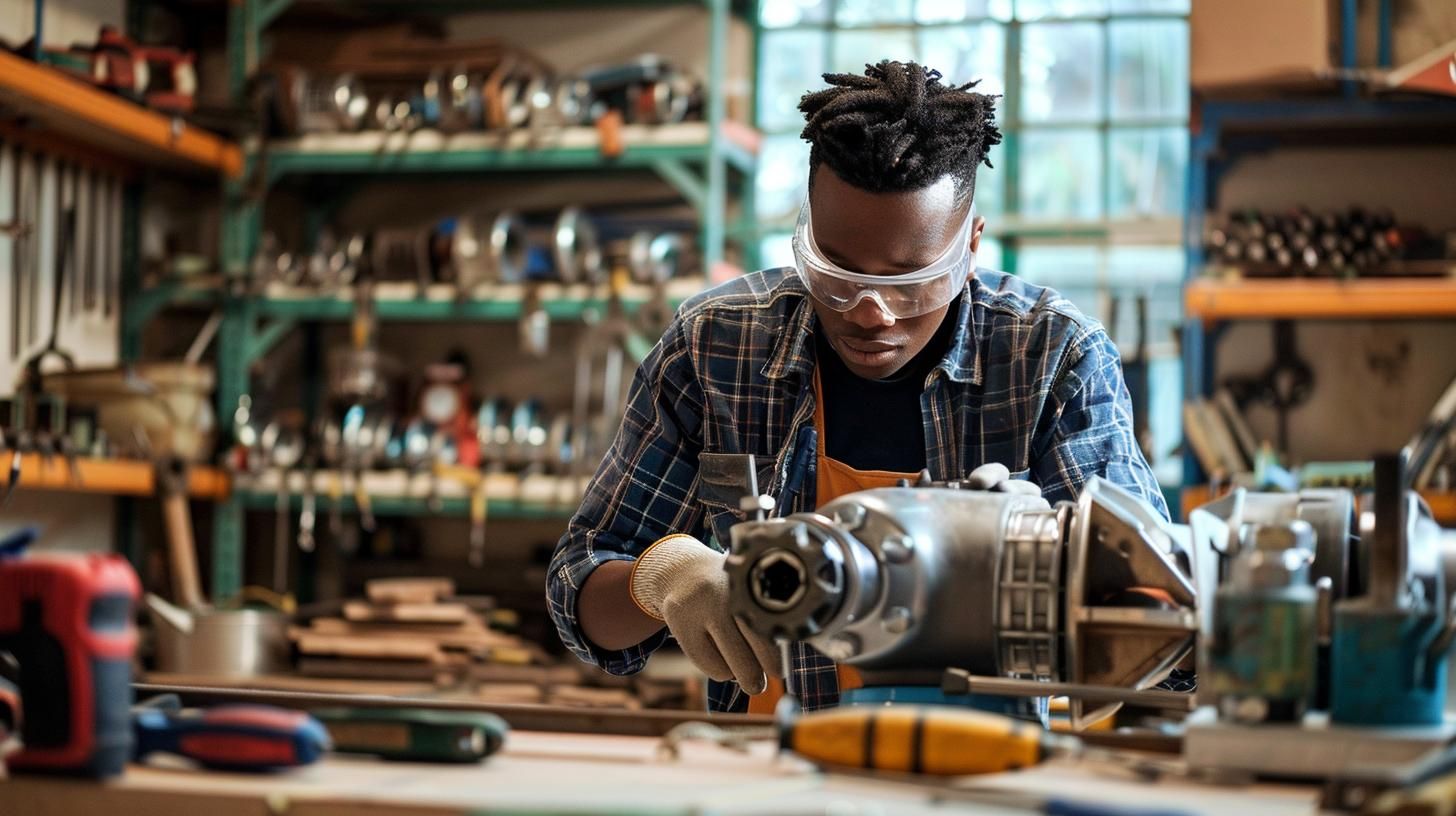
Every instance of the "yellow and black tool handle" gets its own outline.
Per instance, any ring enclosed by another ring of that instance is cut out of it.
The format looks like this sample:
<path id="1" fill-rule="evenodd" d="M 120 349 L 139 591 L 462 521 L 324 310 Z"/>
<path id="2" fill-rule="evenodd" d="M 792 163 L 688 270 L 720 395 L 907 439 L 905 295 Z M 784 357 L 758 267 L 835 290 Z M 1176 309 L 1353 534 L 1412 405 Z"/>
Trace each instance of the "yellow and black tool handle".
<path id="1" fill-rule="evenodd" d="M 1002 772 L 1035 765 L 1046 758 L 1053 743 L 1045 731 L 1035 725 L 984 712 L 939 707 L 895 706 L 870 708 L 848 707 L 805 714 L 781 729 L 781 747 L 820 765 L 937 775 L 964 775 Z"/>

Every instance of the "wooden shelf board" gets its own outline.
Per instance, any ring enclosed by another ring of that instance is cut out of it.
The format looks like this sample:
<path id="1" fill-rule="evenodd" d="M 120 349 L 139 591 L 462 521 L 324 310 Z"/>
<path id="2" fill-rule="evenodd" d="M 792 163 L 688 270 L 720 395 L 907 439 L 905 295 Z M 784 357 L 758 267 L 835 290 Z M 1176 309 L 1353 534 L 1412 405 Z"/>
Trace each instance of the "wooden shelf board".
<path id="1" fill-rule="evenodd" d="M 64 135 L 67 140 L 136 162 L 175 169 L 214 171 L 232 178 L 242 175 L 243 159 L 240 148 L 224 138 L 187 124 L 175 117 L 153 111 L 77 79 L 56 68 L 35 63 L 13 54 L 0 51 L 0 112 L 9 118 L 17 114 L 45 129 Z"/>
<path id="2" fill-rule="evenodd" d="M 1456 317 L 1456 278 L 1441 277 L 1413 279 L 1390 278 L 1380 279 L 1334 280 L 1300 278 L 1259 280 L 1239 279 L 1222 280 L 1200 279 L 1190 281 L 1185 287 L 1185 311 L 1188 316 L 1210 322 L 1225 320 L 1294 318 L 1359 319 L 1434 317 Z"/>
<path id="3" fill-rule="evenodd" d="M 154 466 L 149 462 L 137 460 L 80 458 L 76 461 L 79 480 L 74 480 L 64 456 L 44 457 L 38 454 L 22 454 L 18 490 L 39 490 L 125 496 L 153 496 L 156 491 Z M 230 489 L 228 476 L 217 468 L 197 466 L 189 469 L 188 493 L 193 498 L 214 500 L 227 497 Z M 8 483 L 12 451 L 5 451 L 0 457 L 0 486 Z"/>

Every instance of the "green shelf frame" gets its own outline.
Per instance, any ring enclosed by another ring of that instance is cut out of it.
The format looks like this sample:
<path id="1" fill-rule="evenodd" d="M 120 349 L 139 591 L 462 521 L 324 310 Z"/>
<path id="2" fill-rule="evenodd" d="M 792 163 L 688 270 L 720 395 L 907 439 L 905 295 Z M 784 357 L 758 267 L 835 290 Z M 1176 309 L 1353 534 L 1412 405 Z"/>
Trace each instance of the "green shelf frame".
<path id="1" fill-rule="evenodd" d="M 317 135 L 295 139 L 270 141 L 267 146 L 267 173 L 270 181 L 303 174 L 410 173 L 582 170 L 625 168 L 658 170 L 663 176 L 677 171 L 670 164 L 707 161 L 712 154 L 711 138 L 701 122 L 627 127 L 623 152 L 616 157 L 604 157 L 594 142 L 595 132 L 592 128 L 568 128 L 571 137 L 589 131 L 593 139 L 572 138 L 573 144 L 533 146 L 485 132 L 443 136 L 425 130 L 417 134 L 361 134 Z M 748 146 L 730 142 L 719 149 L 729 165 L 746 173 L 753 171 L 757 158 Z M 663 143 L 661 136 L 676 130 L 704 131 L 701 139 Z M 562 133 L 546 130 L 542 137 L 549 141 Z"/>
<path id="2" fill-rule="evenodd" d="M 464 301 L 425 299 L 380 299 L 375 302 L 376 317 L 383 321 L 481 321 L 504 322 L 517 320 L 523 315 L 523 301 L 514 299 Z M 257 312 L 260 317 L 299 321 L 347 320 L 353 316 L 356 307 L 352 301 L 328 297 L 260 299 L 257 303 Z M 551 319 L 561 321 L 580 320 L 590 312 L 604 313 L 609 302 L 606 297 L 543 300 L 541 306 Z M 645 303 L 645 299 L 624 299 L 621 304 L 628 313 L 634 312 Z M 668 302 L 673 309 L 683 301 L 677 298 L 670 298 Z"/>
<path id="3" fill-rule="evenodd" d="M 455 496 L 441 497 L 439 510 L 431 510 L 427 498 L 414 496 L 371 496 L 371 508 L 374 515 L 388 517 L 464 517 L 469 515 L 469 499 Z M 567 520 L 575 510 L 575 506 L 553 505 L 513 500 L 490 499 L 487 503 L 487 524 L 492 521 Z M 275 511 L 277 507 L 277 494 L 268 491 L 240 490 L 233 494 L 248 511 Z M 334 499 L 321 495 L 317 497 L 317 513 L 322 517 L 334 508 Z M 357 504 L 352 496 L 346 495 L 338 499 L 341 510 L 348 514 L 358 514 Z M 301 510 L 301 497 L 294 493 L 289 499 L 291 513 Z"/>
<path id="4" fill-rule="evenodd" d="M 758 267 L 758 243 L 750 238 L 754 221 L 752 134 L 736 138 L 727 120 L 725 83 L 730 15 L 742 16 L 749 28 L 756 61 L 759 44 L 759 0 L 504 0 L 486 7 L 460 0 L 427 0 L 406 4 L 393 0 L 348 0 L 352 9 L 433 13 L 684 5 L 705 8 L 708 15 L 705 121 L 693 139 L 677 124 L 647 131 L 630 125 L 623 129 L 624 152 L 611 160 L 602 156 L 595 141 L 562 130 L 534 146 L 515 135 L 481 134 L 441 135 L 428 131 L 412 134 L 318 136 L 245 145 L 245 179 L 224 184 L 220 266 L 226 280 L 243 281 L 263 226 L 262 212 L 269 188 L 285 178 L 325 175 L 371 177 L 406 174 L 610 171 L 625 168 L 657 173 L 697 212 L 704 269 L 711 272 L 723 258 L 729 194 L 739 197 L 740 213 L 734 236 L 742 236 L 743 265 Z M 224 316 L 216 342 L 218 351 L 216 407 L 219 417 L 230 418 L 240 396 L 249 390 L 249 365 L 302 322 L 348 319 L 354 305 L 338 297 L 263 298 L 217 293 Z M 254 71 L 267 52 L 265 32 L 296 0 L 232 0 L 226 8 L 229 85 L 232 99 L 242 108 Z M 210 595 L 224 601 L 240 589 L 243 572 L 244 512 L 258 503 L 271 508 L 277 496 L 239 493 L 217 506 L 213 516 Z M 379 299 L 376 313 L 384 320 L 514 320 L 522 314 L 520 301 L 421 299 Z M 122 337 L 135 356 L 144 322 L 177 298 L 192 298 L 173 290 L 153 293 L 127 312 Z M 562 299 L 542 303 L 550 317 L 570 320 L 605 304 L 605 298 Z M 489 513 L 503 517 L 565 518 L 556 508 L 490 502 Z M 381 514 L 429 512 L 421 499 L 379 499 L 374 511 Z M 465 514 L 466 500 L 445 500 L 445 514 Z M 324 223 L 321 203 L 307 217 L 311 224 Z M 321 0 L 297 0 L 318 7 Z M 740 172 L 730 185 L 730 169 Z"/>

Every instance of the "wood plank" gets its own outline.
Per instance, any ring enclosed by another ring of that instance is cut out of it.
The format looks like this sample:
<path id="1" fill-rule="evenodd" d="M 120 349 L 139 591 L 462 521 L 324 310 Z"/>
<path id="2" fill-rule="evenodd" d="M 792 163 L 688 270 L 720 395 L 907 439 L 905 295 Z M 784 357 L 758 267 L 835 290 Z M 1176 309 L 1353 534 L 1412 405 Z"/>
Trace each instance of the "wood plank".
<path id="1" fill-rule="evenodd" d="M 1210 322 L 1225 320 L 1295 318 L 1320 319 L 1370 319 L 1456 316 L 1456 281 L 1449 277 L 1413 279 L 1383 278 L 1340 280 L 1298 278 L 1257 280 L 1198 278 L 1185 286 L 1185 310 L 1188 317 Z"/>
<path id="2" fill-rule="evenodd" d="M 427 604 L 455 595 L 455 586 L 453 580 L 446 578 L 382 578 L 366 581 L 366 595 L 371 602 L 378 604 Z"/>
<path id="3" fill-rule="evenodd" d="M 942 781 L 914 784 L 904 779 L 823 773 L 804 762 L 779 755 L 770 740 L 757 741 L 746 754 L 702 742 L 685 742 L 676 761 L 660 755 L 658 739 L 577 732 L 549 734 L 514 729 L 501 753 L 478 765 L 451 766 L 381 761 L 363 757 L 331 756 L 308 768 L 269 776 L 261 783 L 257 775 L 133 765 L 122 779 L 99 785 L 40 775 L 1 781 L 7 816 L 101 813 L 110 816 L 169 816 L 202 813 L 212 816 L 262 816 L 286 801 L 287 816 L 432 816 L 489 812 L 746 813 L 825 813 L 826 802 L 853 802 L 858 810 L 914 816 L 961 813 L 993 815 L 1027 813 L 966 798 Z M 1317 810 L 1318 789 L 1308 785 L 1214 786 L 1170 777 L 1153 783 L 1073 760 L 1049 762 L 1023 771 L 978 777 L 961 785 L 1045 797 L 1049 792 L 1107 810 L 1172 809 L 1194 816 L 1235 813 L 1245 816 L 1292 816 Z"/>
<path id="4" fill-rule="evenodd" d="M 388 605 L 375 605 L 361 601 L 350 601 L 345 603 L 343 610 L 345 619 L 354 622 L 405 623 L 437 624 L 442 623 L 465 623 L 472 618 L 472 611 L 465 604 L 427 602 L 401 602 Z"/>
<path id="5" fill-rule="evenodd" d="M 356 623 L 335 618 L 320 618 L 313 621 L 310 628 L 297 630 L 324 635 L 337 635 L 428 640 L 446 648 L 482 650 L 498 647 L 519 647 L 522 643 L 521 639 L 485 628 L 465 625 L 454 627 L 425 624 L 384 624 Z"/>
<path id="6" fill-rule="evenodd" d="M 436 665 L 444 664 L 446 660 L 438 644 L 429 641 L 318 634 L 304 630 L 294 634 L 294 640 L 300 652 L 309 655 L 413 661 L 421 661 Z"/>
<path id="7" fill-rule="evenodd" d="M 144 682 L 168 685 L 211 685 L 224 688 L 244 688 L 340 694 L 367 694 L 401 696 L 432 694 L 438 691 L 431 682 L 407 682 L 382 680 L 332 679 L 291 675 L 267 675 L 239 678 L 160 672 L 149 672 L 144 675 Z"/>
<path id="8" fill-rule="evenodd" d="M 75 478 L 63 456 L 45 457 L 38 454 L 22 454 L 18 490 L 54 491 L 142 497 L 154 496 L 156 492 L 155 469 L 151 462 L 129 459 L 77 458 Z M 218 468 L 195 466 L 188 469 L 188 491 L 193 498 L 219 500 L 229 496 L 230 486 L 227 474 Z M 0 487 L 8 483 L 11 451 L 6 450 L 2 462 L 4 468 L 0 472 Z"/>
<path id="9" fill-rule="evenodd" d="M 431 684 L 442 671 L 441 667 L 401 661 L 387 661 L 305 656 L 298 663 L 299 680 L 334 679 L 363 682 L 401 682 L 410 681 Z M 581 681 L 581 673 L 571 666 L 524 666 L 493 664 L 474 664 L 465 669 L 465 677 L 474 682 L 492 684 L 530 683 L 539 686 L 577 683 Z M 249 687 L 268 688 L 266 683 L 249 684 Z M 302 685 L 296 690 L 309 691 L 307 685 Z"/>
<path id="10" fill-rule="evenodd" d="M 173 169 L 210 171 L 233 179 L 242 175 L 243 159 L 239 146 L 217 135 L 189 125 L 177 117 L 153 111 L 98 88 L 53 67 L 37 64 L 17 55 L 0 51 L 0 103 L 45 129 L 63 134 L 69 139 L 136 162 Z"/>

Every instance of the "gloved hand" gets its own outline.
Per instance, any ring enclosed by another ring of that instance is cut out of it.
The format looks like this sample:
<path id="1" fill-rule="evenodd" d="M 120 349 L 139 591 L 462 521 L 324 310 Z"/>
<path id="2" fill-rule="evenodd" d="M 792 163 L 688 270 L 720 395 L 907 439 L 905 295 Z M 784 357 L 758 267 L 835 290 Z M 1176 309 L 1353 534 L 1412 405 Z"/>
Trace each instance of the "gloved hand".
<path id="1" fill-rule="evenodd" d="M 711 679 L 722 681 L 733 679 L 749 694 L 758 694 L 766 688 L 766 675 L 783 676 L 778 647 L 740 624 L 729 612 L 729 579 L 724 567 L 726 555 L 687 535 L 672 535 L 653 544 L 635 562 L 630 581 L 630 593 L 635 603 L 648 615 L 663 621 L 690 660 Z"/>
<path id="2" fill-rule="evenodd" d="M 1009 470 L 1005 465 L 993 462 L 981 465 L 971 472 L 965 482 L 967 486 L 977 489 L 1041 497 L 1041 488 L 1028 480 L 1011 479 Z"/>

